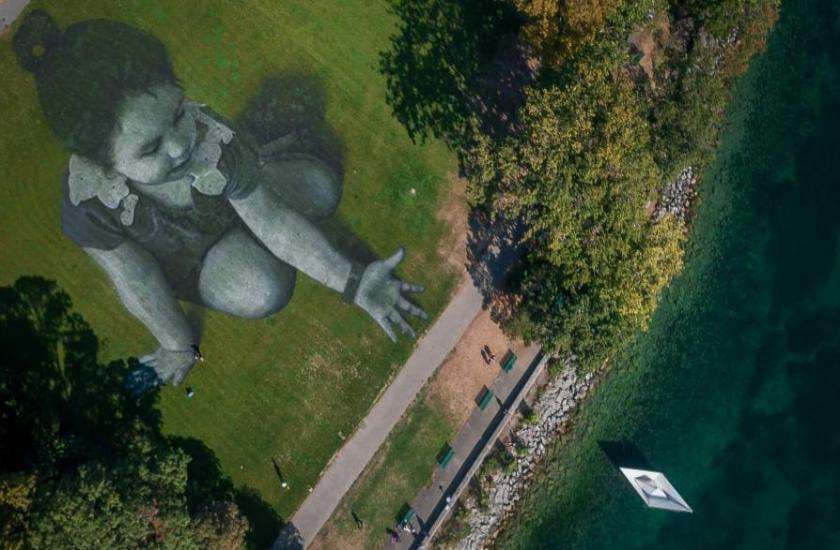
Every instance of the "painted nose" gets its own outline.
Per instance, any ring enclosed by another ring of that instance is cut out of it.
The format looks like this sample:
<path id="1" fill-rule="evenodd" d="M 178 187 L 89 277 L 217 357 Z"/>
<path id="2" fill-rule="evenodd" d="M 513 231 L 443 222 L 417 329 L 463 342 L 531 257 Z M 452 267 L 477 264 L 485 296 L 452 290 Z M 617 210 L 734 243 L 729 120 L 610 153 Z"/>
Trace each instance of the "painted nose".
<path id="1" fill-rule="evenodd" d="M 185 136 L 177 135 L 178 134 L 170 136 L 166 143 L 168 156 L 175 161 L 182 161 L 188 152 L 189 145 L 189 141 Z"/>

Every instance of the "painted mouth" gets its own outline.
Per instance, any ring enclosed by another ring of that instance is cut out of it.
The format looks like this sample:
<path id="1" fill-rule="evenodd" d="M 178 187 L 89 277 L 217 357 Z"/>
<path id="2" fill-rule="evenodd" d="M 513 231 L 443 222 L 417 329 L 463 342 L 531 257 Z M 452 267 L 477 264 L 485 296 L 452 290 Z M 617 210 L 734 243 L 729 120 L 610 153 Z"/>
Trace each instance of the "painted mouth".
<path id="1" fill-rule="evenodd" d="M 167 179 L 171 180 L 178 179 L 186 174 L 191 165 L 191 161 L 197 145 L 198 139 L 198 132 L 193 130 L 190 140 L 189 146 L 184 155 L 176 161 L 174 165 L 167 174 Z"/>
<path id="2" fill-rule="evenodd" d="M 182 176 L 187 170 L 190 166 L 190 161 L 192 158 L 192 149 L 189 152 L 176 162 L 175 166 L 168 172 L 168 176 L 171 178 Z"/>
<path id="3" fill-rule="evenodd" d="M 193 156 L 196 146 L 196 140 L 193 138 L 187 151 L 182 157 L 178 159 L 173 167 L 167 174 L 167 179 L 171 180 L 180 178 L 184 176 L 190 167 Z"/>

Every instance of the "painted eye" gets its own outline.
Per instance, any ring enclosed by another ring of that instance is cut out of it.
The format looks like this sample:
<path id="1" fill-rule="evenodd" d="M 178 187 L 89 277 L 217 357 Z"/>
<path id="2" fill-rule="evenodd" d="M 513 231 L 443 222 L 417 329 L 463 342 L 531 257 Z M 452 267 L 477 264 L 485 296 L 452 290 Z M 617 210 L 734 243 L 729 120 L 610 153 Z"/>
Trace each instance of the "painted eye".
<path id="1" fill-rule="evenodd" d="M 146 148 L 143 151 L 141 155 L 143 157 L 148 157 L 152 156 L 156 154 L 160 148 L 162 142 L 162 138 L 159 138 L 156 140 Z"/>

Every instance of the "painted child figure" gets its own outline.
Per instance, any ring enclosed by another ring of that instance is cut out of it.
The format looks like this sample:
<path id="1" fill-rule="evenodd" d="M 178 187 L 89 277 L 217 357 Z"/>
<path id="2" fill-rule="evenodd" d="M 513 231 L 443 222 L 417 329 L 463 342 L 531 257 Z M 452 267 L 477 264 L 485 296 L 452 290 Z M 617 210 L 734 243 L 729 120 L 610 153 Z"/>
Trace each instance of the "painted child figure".
<path id="1" fill-rule="evenodd" d="M 62 33 L 46 11 L 30 11 L 12 42 L 21 65 L 35 75 L 43 112 L 54 133 L 72 154 L 63 187 L 62 226 L 65 234 L 86 251 L 108 274 L 126 308 L 147 327 L 161 346 L 140 361 L 156 373 L 151 383 L 180 383 L 195 363 L 197 342 L 178 300 L 187 300 L 240 317 L 261 318 L 277 312 L 291 300 L 297 270 L 336 291 L 366 311 L 394 341 L 396 327 L 411 338 L 415 334 L 403 317 L 407 313 L 426 319 L 425 313 L 402 297 L 402 292 L 420 292 L 422 288 L 396 279 L 392 273 L 404 256 L 402 248 L 388 259 L 360 266 L 334 249 L 313 223 L 335 212 L 342 192 L 337 176 L 321 161 L 301 154 L 261 153 L 251 139 L 205 107 L 187 99 L 175 76 L 165 46 L 147 32 L 113 21 L 95 20 L 74 24 Z"/>

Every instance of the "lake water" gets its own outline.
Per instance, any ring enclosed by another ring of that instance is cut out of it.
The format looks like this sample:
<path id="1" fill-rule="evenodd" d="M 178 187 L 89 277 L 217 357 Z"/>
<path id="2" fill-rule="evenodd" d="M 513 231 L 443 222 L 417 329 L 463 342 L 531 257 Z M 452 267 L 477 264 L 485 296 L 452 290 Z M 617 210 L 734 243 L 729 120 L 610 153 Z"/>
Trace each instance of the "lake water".
<path id="1" fill-rule="evenodd" d="M 840 0 L 787 0 L 765 55 L 753 61 L 748 75 L 739 82 L 729 116 L 729 125 L 714 164 L 706 170 L 685 272 L 671 285 L 648 333 L 620 360 L 580 415 L 572 436 L 558 447 L 539 483 L 525 499 L 520 518 L 500 542 L 501 548 L 762 548 L 840 549 L 840 239 Z M 688 515 L 646 509 L 604 454 L 612 441 L 633 444 L 654 468 L 664 471 L 696 513 Z"/>

